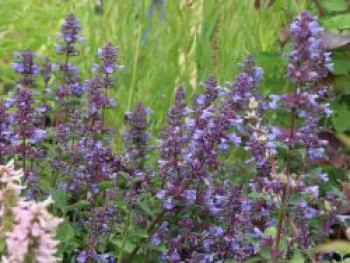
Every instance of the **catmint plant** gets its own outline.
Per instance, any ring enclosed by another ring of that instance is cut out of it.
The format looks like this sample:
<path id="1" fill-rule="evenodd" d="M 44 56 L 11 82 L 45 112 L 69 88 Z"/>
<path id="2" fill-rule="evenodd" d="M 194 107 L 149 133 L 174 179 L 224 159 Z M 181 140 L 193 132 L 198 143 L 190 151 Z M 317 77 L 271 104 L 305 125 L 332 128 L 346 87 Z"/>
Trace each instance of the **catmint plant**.
<path id="1" fill-rule="evenodd" d="M 164 129 L 160 147 L 161 151 L 161 157 L 158 163 L 160 171 L 160 174 L 165 180 L 170 177 L 181 177 L 182 172 L 181 171 L 184 167 L 183 158 L 184 154 L 183 150 L 185 146 L 188 141 L 188 133 L 186 125 L 185 120 L 189 113 L 189 110 L 185 102 L 185 94 L 184 87 L 180 86 L 176 91 L 174 105 L 170 108 L 168 112 L 167 127 Z"/>
<path id="2" fill-rule="evenodd" d="M 321 130 L 319 123 L 322 118 L 330 117 L 331 111 L 325 97 L 326 93 L 328 87 L 324 85 L 322 81 L 333 67 L 330 57 L 330 53 L 326 52 L 325 47 L 321 39 L 320 34 L 323 30 L 318 24 L 314 17 L 307 12 L 302 12 L 292 23 L 290 27 L 290 33 L 295 43 L 289 57 L 289 63 L 287 67 L 287 75 L 292 84 L 292 93 L 279 96 L 272 95 L 270 105 L 274 110 L 280 107 L 290 112 L 291 119 L 289 128 L 276 128 L 274 133 L 281 146 L 285 147 L 287 151 L 285 165 L 282 176 L 285 180 L 282 187 L 279 206 L 280 210 L 277 226 L 277 231 L 275 245 L 276 250 L 279 250 L 281 239 L 285 231 L 288 220 L 295 220 L 294 223 L 299 222 L 301 231 L 297 231 L 295 234 L 300 242 L 301 248 L 305 250 L 310 249 L 310 234 L 308 229 L 307 221 L 317 215 L 320 212 L 313 209 L 307 201 L 299 201 L 295 203 L 290 203 L 290 198 L 296 193 L 309 195 L 310 200 L 319 198 L 318 185 L 306 186 L 310 179 L 301 177 L 300 175 L 294 174 L 296 168 L 292 166 L 292 158 L 296 158 L 294 152 L 297 148 L 304 148 L 306 152 L 305 156 L 311 164 L 315 159 L 322 158 L 325 153 L 324 147 L 327 145 L 327 141 L 319 139 L 318 134 Z"/>
<path id="3" fill-rule="evenodd" d="M 103 47 L 98 49 L 97 51 L 100 62 L 93 65 L 93 71 L 96 72 L 97 77 L 94 81 L 99 82 L 99 89 L 95 89 L 96 94 L 95 92 L 94 96 L 97 96 L 91 105 L 95 105 L 96 108 L 94 110 L 101 110 L 101 122 L 104 123 L 105 116 L 105 112 L 106 108 L 112 107 L 115 105 L 115 101 L 110 97 L 108 97 L 108 93 L 109 89 L 115 88 L 115 81 L 118 78 L 114 75 L 124 67 L 118 64 L 119 60 L 118 55 L 118 47 L 113 46 L 111 42 L 107 42 Z"/>
<path id="4" fill-rule="evenodd" d="M 39 144 L 45 137 L 46 132 L 44 128 L 44 113 L 46 112 L 46 108 L 39 104 L 38 100 L 34 97 L 36 95 L 33 91 L 35 83 L 34 83 L 36 75 L 39 73 L 39 68 L 35 62 L 33 52 L 26 50 L 21 54 L 15 54 L 16 61 L 13 65 L 13 69 L 19 74 L 21 75 L 21 80 L 19 81 L 12 97 L 7 100 L 7 104 L 14 109 L 7 116 L 10 124 L 6 133 L 10 140 L 13 153 L 18 155 L 21 162 L 21 165 L 27 177 L 34 178 L 36 174 L 32 171 L 33 165 L 33 161 L 38 158 L 42 158 L 44 153 Z"/>
<path id="5" fill-rule="evenodd" d="M 39 73 L 39 69 L 38 65 L 34 62 L 34 58 L 33 53 L 29 50 L 25 50 L 24 52 L 20 53 L 15 53 L 15 60 L 17 61 L 12 64 L 12 68 L 16 73 L 21 74 L 22 78 L 19 82 L 23 86 L 30 88 L 32 88 L 34 84 L 34 80 L 35 76 Z"/>
<path id="6" fill-rule="evenodd" d="M 145 107 L 142 103 L 138 103 L 135 107 L 133 111 L 126 113 L 126 118 L 128 126 L 127 132 L 124 135 L 126 143 L 127 151 L 127 158 L 136 165 L 134 167 L 142 168 L 144 164 L 142 163 L 146 158 L 148 154 L 149 149 L 148 145 L 150 138 L 150 134 L 147 130 L 149 125 L 148 121 L 148 117 L 150 110 Z"/>
<path id="7" fill-rule="evenodd" d="M 78 72 L 78 68 L 71 63 L 71 58 L 75 56 L 79 55 L 79 51 L 76 45 L 78 41 L 82 41 L 84 39 L 79 35 L 81 28 L 80 23 L 73 13 L 69 13 L 61 27 L 61 33 L 57 35 L 57 40 L 60 41 L 56 46 L 56 51 L 64 56 L 64 61 L 59 65 L 59 69 L 62 74 L 62 83 L 56 91 L 56 95 L 61 107 L 64 107 L 64 100 L 70 95 L 77 96 L 81 96 L 83 91 L 83 86 L 79 83 Z"/>
<path id="8" fill-rule="evenodd" d="M 240 65 L 241 71 L 232 82 L 221 85 L 213 74 L 202 85 L 201 91 L 193 95 L 192 104 L 186 96 L 186 88 L 181 85 L 176 89 L 173 103 L 168 112 L 165 127 L 151 135 L 150 131 L 152 120 L 151 111 L 141 102 L 137 103 L 132 111 L 125 113 L 124 138 L 125 148 L 118 152 L 113 147 L 114 129 L 108 126 L 107 111 L 115 106 L 110 90 L 116 90 L 118 74 L 124 68 L 119 63 L 119 49 L 109 41 L 97 50 L 97 61 L 93 66 L 93 77 L 82 81 L 73 59 L 80 54 L 78 43 L 82 41 L 80 24 L 75 14 L 69 13 L 61 27 L 61 32 L 58 36 L 56 50 L 62 59 L 61 63 L 54 63 L 46 57 L 39 68 L 32 52 L 28 50 L 16 54 L 12 68 L 21 76 L 9 98 L 0 101 L 0 144 L 1 162 L 15 157 L 15 162 L 0 168 L 0 219 L 1 229 L 0 238 L 6 240 L 1 252 L 6 252 L 3 260 L 10 262 L 58 262 L 54 231 L 62 220 L 48 213 L 52 195 L 57 203 L 52 212 L 65 218 L 60 235 L 68 251 L 58 250 L 64 262 L 152 262 L 218 262 L 255 260 L 261 262 L 292 259 L 299 253 L 312 260 L 320 255 L 312 256 L 314 246 L 332 233 L 332 225 L 344 219 L 337 214 L 338 198 L 329 191 L 325 195 L 319 185 L 328 180 L 327 174 L 317 167 L 316 161 L 324 157 L 327 141 L 320 139 L 321 121 L 332 114 L 328 99 L 329 88 L 322 83 L 334 67 L 321 39 L 322 28 L 308 12 L 302 12 L 292 23 L 289 31 L 294 44 L 288 57 L 287 76 L 291 84 L 290 93 L 265 97 L 260 87 L 264 70 L 257 66 L 254 58 L 250 54 Z M 27 199 L 21 198 L 20 172 L 14 169 L 14 165 L 23 169 L 26 179 L 38 176 L 39 180 L 26 189 Z M 272 114 L 290 115 L 290 125 L 276 125 L 267 115 Z M 40 72 L 43 81 L 37 82 L 36 77 Z M 153 1 L 152 8 L 163 1 Z M 43 95 L 37 86 L 43 85 Z M 54 122 L 46 122 L 53 115 Z"/>

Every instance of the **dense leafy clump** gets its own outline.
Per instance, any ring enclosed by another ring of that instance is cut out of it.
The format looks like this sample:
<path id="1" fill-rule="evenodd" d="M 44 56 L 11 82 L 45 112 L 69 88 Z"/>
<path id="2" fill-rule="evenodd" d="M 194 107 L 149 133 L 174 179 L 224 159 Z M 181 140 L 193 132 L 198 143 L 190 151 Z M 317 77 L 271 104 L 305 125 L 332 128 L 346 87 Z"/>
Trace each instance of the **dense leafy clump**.
<path id="1" fill-rule="evenodd" d="M 329 107 L 329 89 L 323 81 L 333 69 L 331 59 L 320 37 L 322 29 L 308 12 L 302 12 L 292 23 L 289 30 L 294 42 L 287 67 L 287 76 L 291 83 L 290 94 L 263 96 L 259 88 L 264 74 L 251 55 L 247 57 L 234 81 L 221 86 L 212 74 L 203 84 L 203 91 L 193 96 L 193 102 L 188 104 L 184 86 L 178 87 L 159 140 L 154 140 L 150 134 L 151 112 L 142 102 L 138 103 L 132 111 L 125 113 L 124 152 L 116 152 L 113 147 L 114 129 L 108 126 L 105 115 L 116 103 L 109 95 L 111 89 L 117 89 L 117 76 L 124 68 L 119 63 L 118 48 L 109 42 L 97 51 L 97 61 L 92 68 L 94 77 L 83 82 L 73 61 L 75 56 L 79 56 L 80 24 L 74 14 L 69 14 L 62 25 L 56 50 L 63 61 L 54 63 L 46 57 L 39 64 L 29 49 L 17 55 L 12 68 L 21 76 L 12 95 L 0 102 L 0 149 L 2 162 L 14 157 L 16 167 L 22 168 L 28 187 L 26 193 L 28 200 L 41 200 L 51 195 L 56 203 L 52 212 L 65 219 L 56 232 L 60 243 L 55 257 L 55 241 L 50 241 L 46 251 L 36 250 L 36 258 L 47 254 L 50 259 L 30 262 L 54 262 L 57 256 L 66 262 L 214 262 L 255 260 L 261 262 L 306 258 L 319 261 L 326 255 L 314 249 L 318 243 L 332 235 L 333 225 L 342 224 L 337 211 L 339 200 L 332 192 L 325 192 L 318 187 L 329 179 L 316 162 L 324 157 L 328 141 L 319 138 L 321 123 L 333 114 Z M 290 121 L 283 127 L 275 126 L 266 118 L 271 110 L 284 112 Z M 11 253 L 18 228 L 14 225 L 11 234 L 0 237 L 7 239 L 5 249 Z M 15 220 L 21 222 L 29 211 L 28 203 L 17 206 Z M 39 218 L 41 223 L 50 225 L 50 232 L 59 224 L 59 219 Z M 39 72 L 43 79 L 44 87 L 38 86 Z M 26 231 L 34 231 L 26 225 Z M 23 257 L 15 260 L 23 263 Z"/>

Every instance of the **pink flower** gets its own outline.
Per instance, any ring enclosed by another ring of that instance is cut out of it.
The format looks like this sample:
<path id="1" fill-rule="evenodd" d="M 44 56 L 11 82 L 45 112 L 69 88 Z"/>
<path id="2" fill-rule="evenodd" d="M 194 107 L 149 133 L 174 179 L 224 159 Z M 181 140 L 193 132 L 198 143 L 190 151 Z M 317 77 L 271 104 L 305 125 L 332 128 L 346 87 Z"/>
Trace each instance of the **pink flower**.
<path id="1" fill-rule="evenodd" d="M 24 174 L 22 170 L 23 169 L 15 170 L 14 165 L 14 160 L 10 160 L 6 165 L 0 165 L 0 183 L 4 183 L 4 184 L 12 182 L 12 183 L 16 182 L 20 184 L 22 178 Z"/>
<path id="2" fill-rule="evenodd" d="M 11 221 L 13 218 L 14 224 L 3 237 L 6 236 L 6 249 L 7 255 L 2 257 L 2 262 L 23 262 L 28 254 L 34 255 L 35 262 L 42 263 L 46 263 L 57 262 L 56 251 L 56 247 L 58 243 L 54 238 L 56 229 L 63 220 L 50 214 L 47 209 L 54 202 L 50 196 L 46 201 L 36 202 L 32 200 L 28 201 L 21 197 L 21 192 L 25 187 L 21 185 L 21 179 L 23 176 L 23 170 L 15 170 L 13 160 L 7 164 L 0 167 L 0 217 L 4 216 L 4 211 L 12 211 Z M 4 226 L 0 226 L 0 230 Z M 7 202 L 2 202 L 7 199 Z M 12 199 L 9 203 L 10 197 Z M 13 208 L 11 205 L 15 205 Z"/>
<path id="3" fill-rule="evenodd" d="M 27 201 L 21 200 L 18 204 L 18 206 L 13 208 L 13 215 L 14 213 L 16 223 L 11 232 L 8 233 L 6 243 L 10 262 L 22 262 L 26 255 L 30 252 L 34 252 L 35 258 L 35 262 L 44 263 L 57 262 L 57 258 L 55 257 L 57 242 L 54 238 L 54 234 L 57 227 L 62 221 L 62 219 L 52 216 L 47 210 L 48 206 L 53 203 L 51 198 L 49 198 L 43 202 Z"/>

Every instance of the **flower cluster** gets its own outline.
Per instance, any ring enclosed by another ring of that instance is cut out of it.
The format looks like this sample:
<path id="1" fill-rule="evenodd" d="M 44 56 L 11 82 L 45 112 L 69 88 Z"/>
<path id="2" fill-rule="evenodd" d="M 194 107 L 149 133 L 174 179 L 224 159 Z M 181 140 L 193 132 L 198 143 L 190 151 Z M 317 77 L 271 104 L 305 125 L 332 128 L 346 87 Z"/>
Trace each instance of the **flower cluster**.
<path id="1" fill-rule="evenodd" d="M 303 12 L 291 25 L 290 32 L 296 43 L 290 54 L 287 74 L 294 87 L 293 93 L 279 96 L 270 94 L 271 100 L 269 104 L 272 109 L 277 109 L 280 103 L 298 117 L 305 120 L 303 126 L 299 127 L 294 127 L 292 132 L 282 129 L 276 132 L 278 139 L 285 143 L 298 144 L 307 147 L 308 159 L 313 160 L 324 157 L 324 148 L 328 141 L 318 139 L 318 133 L 321 131 L 318 124 L 322 117 L 329 117 L 332 113 L 329 107 L 329 103 L 325 102 L 324 96 L 326 92 L 327 86 L 323 84 L 321 80 L 327 77 L 328 73 L 333 67 L 330 57 L 330 53 L 326 52 L 324 45 L 320 37 L 320 33 L 323 29 L 318 24 L 316 20 L 307 12 Z"/>
<path id="2" fill-rule="evenodd" d="M 125 134 L 125 138 L 127 149 L 127 157 L 130 161 L 135 163 L 135 166 L 141 168 L 143 164 L 142 163 L 145 159 L 147 155 L 149 150 L 148 143 L 150 139 L 151 135 L 147 130 L 149 125 L 148 118 L 150 111 L 142 103 L 138 103 L 132 112 L 129 112 L 125 114 L 127 120 L 128 128 Z"/>
<path id="3" fill-rule="evenodd" d="M 63 38 L 64 45 L 58 45 L 57 44 L 56 49 L 59 53 L 63 53 L 71 55 L 76 55 L 78 52 L 74 44 L 78 41 L 82 41 L 83 39 L 79 34 L 79 33 L 81 29 L 80 23 L 79 21 L 73 13 L 71 13 L 67 15 L 67 16 L 61 27 L 61 32 L 57 37 L 58 40 Z"/>
<path id="4" fill-rule="evenodd" d="M 4 226 L 5 218 L 7 213 L 12 213 L 11 208 L 18 203 L 21 192 L 23 188 L 21 185 L 21 180 L 23 176 L 23 170 L 15 170 L 14 165 L 14 161 L 12 160 L 5 165 L 1 165 L 0 168 L 1 177 L 0 180 L 1 190 L 0 194 L 1 206 L 0 210 L 2 226 L 6 231 L 10 227 Z"/>
<path id="5" fill-rule="evenodd" d="M 183 159 L 183 149 L 187 142 L 188 138 L 185 120 L 189 113 L 185 101 L 185 93 L 184 89 L 181 85 L 176 91 L 174 105 L 169 109 L 168 113 L 167 126 L 163 133 L 163 139 L 160 146 L 161 152 L 161 158 L 158 163 L 159 165 L 161 176 L 164 178 L 176 176 L 181 177 L 182 171 L 184 164 L 179 161 Z"/>
<path id="6" fill-rule="evenodd" d="M 13 70 L 18 73 L 22 75 L 22 79 L 18 82 L 21 84 L 26 87 L 32 87 L 34 80 L 34 76 L 38 74 L 39 72 L 39 68 L 37 64 L 34 61 L 32 52 L 30 50 L 26 50 L 22 53 L 15 53 L 15 57 L 16 63 L 15 61 L 12 65 Z"/>
<path id="7" fill-rule="evenodd" d="M 324 148 L 328 142 L 319 138 L 320 127 L 319 123 L 321 119 L 329 117 L 332 113 L 325 96 L 328 87 L 323 84 L 322 80 L 327 77 L 328 73 L 332 68 L 330 56 L 326 51 L 320 36 L 322 29 L 314 18 L 307 12 L 302 12 L 290 26 L 290 33 L 295 43 L 289 57 L 289 63 L 287 67 L 287 75 L 294 86 L 291 94 L 279 95 L 270 95 L 269 107 L 275 110 L 281 108 L 289 112 L 291 117 L 290 127 L 286 128 L 274 127 L 271 136 L 277 143 L 287 151 L 287 155 L 284 169 L 280 172 L 277 171 L 278 167 L 276 163 L 272 163 L 270 178 L 266 179 L 265 190 L 268 190 L 280 211 L 277 227 L 275 250 L 277 256 L 282 256 L 279 246 L 285 222 L 289 222 L 294 230 L 291 243 L 297 242 L 301 250 L 309 252 L 312 237 L 309 226 L 311 219 L 320 214 L 322 206 L 315 207 L 316 199 L 320 198 L 318 188 L 315 179 L 292 173 L 295 168 L 291 164 L 292 152 L 296 149 L 305 149 L 311 167 L 313 160 L 323 158 L 325 153 Z M 304 197 L 304 201 L 290 202 L 289 197 L 296 194 Z"/>
<path id="8" fill-rule="evenodd" d="M 101 65 L 95 64 L 93 69 L 101 71 L 101 73 L 107 76 L 108 76 L 122 69 L 123 67 L 117 65 L 118 61 L 119 61 L 117 52 L 118 48 L 119 47 L 114 47 L 111 42 L 107 42 L 103 47 L 98 49 L 98 54 L 101 59 Z M 113 85 L 113 81 L 109 84 Z"/>
<path id="9" fill-rule="evenodd" d="M 87 225 L 89 229 L 89 239 L 88 243 L 89 247 L 89 250 L 83 250 L 78 253 L 77 257 L 77 261 L 83 263 L 89 260 L 94 260 L 100 262 L 113 262 L 114 257 L 106 253 L 98 253 L 97 248 L 99 244 L 99 238 L 107 234 L 111 230 L 110 226 L 113 222 L 115 220 L 116 212 L 114 207 L 96 207 L 93 212 L 93 213 L 87 222 Z"/>
<path id="10" fill-rule="evenodd" d="M 318 123 L 321 117 L 330 115 L 329 105 L 323 97 L 326 88 L 319 83 L 325 77 L 331 66 L 329 56 L 325 51 L 319 35 L 320 30 L 316 22 L 309 14 L 304 12 L 291 27 L 291 34 L 297 42 L 293 50 L 289 66 L 288 75 L 296 86 L 293 95 L 271 96 L 272 101 L 266 104 L 258 90 L 262 75 L 262 68 L 256 67 L 253 59 L 250 55 L 242 65 L 243 72 L 238 75 L 234 84 L 230 84 L 226 90 L 218 86 L 212 75 L 206 83 L 204 94 L 195 97 L 193 109 L 184 111 L 176 100 L 174 107 L 180 114 L 169 121 L 170 125 L 177 122 L 181 129 L 181 138 L 168 132 L 165 142 L 173 141 L 180 145 L 188 139 L 189 148 L 183 146 L 176 152 L 166 143 L 162 144 L 163 153 L 168 153 L 171 149 L 172 156 L 163 154 L 160 169 L 168 168 L 164 174 L 167 178 L 164 189 L 158 192 L 157 197 L 164 200 L 163 206 L 166 211 L 179 213 L 179 209 L 186 214 L 196 212 L 206 216 L 208 224 L 202 224 L 189 217 L 185 224 L 179 224 L 176 231 L 172 230 L 171 224 L 163 225 L 152 238 L 159 243 L 159 238 L 168 236 L 169 248 L 166 258 L 172 262 L 178 262 L 186 258 L 192 258 L 193 262 L 214 262 L 231 258 L 241 261 L 271 246 L 276 247 L 270 251 L 273 258 L 290 256 L 288 251 L 286 255 L 278 249 L 284 220 L 288 221 L 294 229 L 301 229 L 289 234 L 289 244 L 298 247 L 305 252 L 309 251 L 312 239 L 316 241 L 315 232 L 310 233 L 310 223 L 316 216 L 320 217 L 324 208 L 315 201 L 320 198 L 318 188 L 315 184 L 321 174 L 308 177 L 291 174 L 290 155 L 282 172 L 278 172 L 278 166 L 276 160 L 277 149 L 285 144 L 289 150 L 298 145 L 307 149 L 307 155 L 311 161 L 321 157 L 324 152 L 323 147 L 328 142 L 318 139 L 319 127 Z M 213 181 L 213 172 L 220 169 L 217 152 L 227 150 L 230 142 L 237 147 L 241 145 L 253 156 L 246 163 L 255 162 L 257 170 L 256 177 L 251 179 L 250 191 L 261 197 L 250 199 L 241 194 L 249 189 L 240 189 L 228 182 L 224 188 Z M 290 130 L 267 126 L 264 114 L 269 107 L 276 109 L 279 102 L 283 102 L 285 107 L 290 109 L 292 117 Z M 290 71 L 292 67 L 306 76 L 311 70 L 317 73 L 319 77 L 294 79 Z M 288 196 L 296 193 L 303 197 L 304 201 L 289 204 Z M 296 24 L 303 28 L 306 37 L 298 37 L 293 30 L 298 31 Z M 302 126 L 297 127 L 295 118 L 305 119 Z M 277 235 L 273 236 L 265 233 L 271 229 L 277 229 Z M 180 121 L 184 116 L 188 117 L 186 126 Z M 179 131 L 179 127 L 171 126 L 172 131 Z M 198 183 L 197 178 L 203 179 L 204 184 Z M 278 221 L 274 218 L 279 209 Z M 323 217 L 325 223 L 332 219 Z M 220 103 L 215 103 L 216 98 L 220 98 Z M 196 244 L 188 248 L 187 243 Z M 236 223 L 241 227 L 235 230 Z M 291 209 L 286 213 L 287 205 Z M 237 207 L 232 206 L 237 202 Z"/>
<path id="11" fill-rule="evenodd" d="M 55 231 L 57 227 L 62 221 L 62 219 L 54 217 L 47 211 L 47 207 L 53 202 L 49 199 L 38 203 L 34 201 L 20 201 L 18 206 L 14 207 L 13 210 L 15 223 L 11 232 L 8 233 L 6 243 L 9 256 L 9 262 L 22 262 L 26 259 L 40 263 L 46 262 L 50 262 L 54 263 L 58 260 L 55 256 L 56 251 L 55 249 L 58 243 L 54 238 Z"/>
<path id="12" fill-rule="evenodd" d="M 104 124 L 105 114 L 105 109 L 114 106 L 115 102 L 112 98 L 108 97 L 108 91 L 115 87 L 114 76 L 116 72 L 122 70 L 123 66 L 118 65 L 119 60 L 117 50 L 118 52 L 118 47 L 113 46 L 111 42 L 107 42 L 102 48 L 99 48 L 97 52 L 99 57 L 100 63 L 95 63 L 93 66 L 93 70 L 96 74 L 96 78 L 92 80 L 89 84 L 90 88 L 90 101 L 92 118 L 99 123 Z"/>
<path id="13" fill-rule="evenodd" d="M 39 143 L 46 137 L 45 122 L 45 114 L 48 108 L 40 104 L 36 96 L 37 94 L 32 91 L 35 86 L 35 77 L 39 72 L 39 68 L 35 62 L 33 53 L 27 49 L 22 53 L 16 53 L 17 62 L 13 64 L 13 69 L 22 76 L 12 96 L 2 103 L 3 115 L 3 124 L 2 128 L 3 144 L 3 153 L 7 154 L 16 154 L 18 155 L 27 178 L 35 178 L 35 172 L 29 168 L 28 161 L 32 164 L 35 159 L 44 157 L 44 152 Z"/>
<path id="14" fill-rule="evenodd" d="M 17 89 L 13 99 L 14 101 L 15 112 L 9 115 L 10 121 L 12 124 L 12 130 L 11 142 L 13 146 L 16 153 L 21 154 L 23 162 L 23 169 L 26 169 L 25 162 L 26 158 L 34 159 L 38 157 L 42 157 L 42 152 L 37 150 L 40 148 L 32 146 L 44 139 L 46 131 L 43 128 L 43 112 L 45 112 L 45 109 L 36 107 L 34 98 L 32 92 L 27 88 L 20 86 Z"/>
<path id="15" fill-rule="evenodd" d="M 61 33 L 57 37 L 58 41 L 63 38 L 63 44 L 58 44 L 56 47 L 57 52 L 65 56 L 64 62 L 59 64 L 59 69 L 62 73 L 62 83 L 55 91 L 57 99 L 60 105 L 60 113 L 65 110 L 61 107 L 66 107 L 67 103 L 70 103 L 69 96 L 78 97 L 82 96 L 84 92 L 84 85 L 81 85 L 78 74 L 78 68 L 70 63 L 70 58 L 79 54 L 78 50 L 76 46 L 76 42 L 83 39 L 79 36 L 80 28 L 80 24 L 78 20 L 74 14 L 70 13 L 66 18 L 61 27 Z M 70 113 L 65 112 L 66 118 Z"/>
<path id="16" fill-rule="evenodd" d="M 27 261 L 32 262 L 57 262 L 56 254 L 56 247 L 58 243 L 54 238 L 55 231 L 57 227 L 63 220 L 55 217 L 47 211 L 47 207 L 53 203 L 51 198 L 41 202 L 27 201 L 20 196 L 22 191 L 25 187 L 20 184 L 23 176 L 22 170 L 14 170 L 14 161 L 10 161 L 6 166 L 0 166 L 1 179 L 0 201 L 1 227 L 2 231 L 1 239 L 5 239 L 5 256 L 2 258 L 3 262 L 23 262 Z"/>

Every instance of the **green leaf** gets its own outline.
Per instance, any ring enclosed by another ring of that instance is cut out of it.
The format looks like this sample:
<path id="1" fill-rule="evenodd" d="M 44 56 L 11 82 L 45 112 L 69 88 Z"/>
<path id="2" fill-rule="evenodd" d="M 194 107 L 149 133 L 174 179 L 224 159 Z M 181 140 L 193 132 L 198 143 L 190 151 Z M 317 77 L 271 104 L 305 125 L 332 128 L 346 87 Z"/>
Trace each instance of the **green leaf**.
<path id="1" fill-rule="evenodd" d="M 347 4 L 345 0 L 320 0 L 320 4 L 321 4 L 323 8 L 330 12 L 339 12 L 346 11 L 348 8 Z"/>
<path id="2" fill-rule="evenodd" d="M 63 222 L 63 223 L 58 226 L 56 233 L 57 238 L 62 242 L 67 242 L 74 238 L 74 228 L 66 221 Z"/>
<path id="3" fill-rule="evenodd" d="M 335 66 L 335 70 L 334 74 L 337 75 L 345 75 L 349 73 L 350 71 L 349 59 L 348 58 L 346 54 L 342 52 L 336 52 L 338 53 L 334 53 L 333 61 Z"/>
<path id="4" fill-rule="evenodd" d="M 254 263 L 261 262 L 261 257 L 260 259 L 257 255 L 257 257 L 253 257 L 244 261 L 247 263 Z M 230 262 L 234 263 L 232 262 L 237 262 L 233 260 Z M 226 261 L 224 262 L 226 263 Z"/>
<path id="5" fill-rule="evenodd" d="M 79 245 L 74 238 L 75 236 L 75 232 L 73 227 L 66 221 L 63 222 L 63 223 L 58 226 L 56 233 L 56 238 L 60 241 L 58 247 L 58 254 L 61 258 L 63 254 L 64 253 L 69 253 L 69 251 L 74 251 Z"/>
<path id="6" fill-rule="evenodd" d="M 265 229 L 264 233 L 267 235 L 269 235 L 273 237 L 275 237 L 277 235 L 277 231 L 276 227 L 270 227 L 266 229 Z"/>
<path id="7" fill-rule="evenodd" d="M 342 141 L 347 147 L 350 147 L 350 136 L 347 135 L 343 133 L 339 133 L 335 135 L 337 136 L 336 137 Z"/>
<path id="8" fill-rule="evenodd" d="M 297 254 L 293 256 L 293 258 L 288 262 L 293 263 L 304 263 L 305 261 L 305 259 L 301 254 L 297 253 Z"/>
<path id="9" fill-rule="evenodd" d="M 334 112 L 335 112 L 332 117 L 332 121 L 333 125 L 337 132 L 343 132 L 348 130 L 349 128 L 350 130 L 350 120 L 349 122 L 350 116 L 350 112 L 345 104 L 336 104 L 332 107 Z"/>
<path id="10" fill-rule="evenodd" d="M 50 193 L 55 203 L 55 207 L 56 207 L 61 210 L 64 211 L 66 207 L 66 196 L 63 190 L 55 189 L 50 192 Z"/>
<path id="11" fill-rule="evenodd" d="M 114 182 L 110 181 L 102 181 L 104 182 L 100 182 L 98 186 L 99 186 L 99 190 L 103 191 L 104 190 L 109 189 L 114 187 Z"/>
<path id="12" fill-rule="evenodd" d="M 1 238 L 3 239 L 0 239 L 0 254 L 2 254 L 5 248 L 5 239 Z"/>
<path id="13" fill-rule="evenodd" d="M 112 243 L 116 245 L 120 250 L 123 246 L 124 250 L 128 253 L 131 253 L 135 247 L 135 243 L 134 245 L 131 241 L 126 240 L 123 245 L 123 241 L 119 240 L 113 240 Z"/>
<path id="14" fill-rule="evenodd" d="M 264 198 L 265 196 L 266 195 L 262 193 L 252 192 L 248 194 L 248 198 L 249 197 L 255 200 L 258 199 Z"/>
<path id="15" fill-rule="evenodd" d="M 350 78 L 347 76 L 338 76 L 337 78 L 336 76 L 335 84 L 334 86 L 337 93 L 337 94 L 342 95 L 346 95 L 350 94 Z"/>
<path id="16" fill-rule="evenodd" d="M 149 216 L 153 215 L 153 213 L 149 206 L 149 204 L 145 201 L 141 201 L 137 203 L 138 208 L 142 210 L 147 216 Z"/>
<path id="17" fill-rule="evenodd" d="M 153 249 L 154 247 L 157 251 L 162 252 L 167 252 L 168 250 L 168 249 L 165 244 L 162 244 L 158 246 L 153 246 Z"/>
<path id="18" fill-rule="evenodd" d="M 86 206 L 90 206 L 90 202 L 89 202 L 85 200 L 81 200 L 76 203 L 74 203 L 74 204 L 67 207 L 67 212 L 80 209 Z"/>
<path id="19" fill-rule="evenodd" d="M 350 14 L 338 14 L 340 15 L 333 16 L 329 16 L 322 20 L 325 27 L 330 28 L 336 28 L 340 30 L 350 29 Z"/>
<path id="20" fill-rule="evenodd" d="M 136 237 L 144 238 L 148 238 L 149 236 L 149 235 L 145 229 L 139 228 L 137 228 L 131 232 L 130 235 Z"/>

